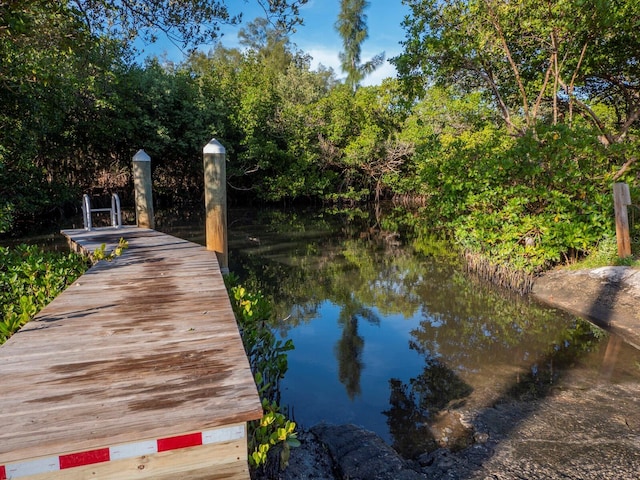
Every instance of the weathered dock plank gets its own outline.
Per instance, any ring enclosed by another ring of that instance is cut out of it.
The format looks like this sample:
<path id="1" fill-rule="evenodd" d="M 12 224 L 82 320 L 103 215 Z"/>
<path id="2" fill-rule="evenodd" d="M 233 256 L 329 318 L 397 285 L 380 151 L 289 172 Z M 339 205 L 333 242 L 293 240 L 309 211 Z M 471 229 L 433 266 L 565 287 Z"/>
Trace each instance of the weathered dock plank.
<path id="1" fill-rule="evenodd" d="M 113 248 L 122 236 L 130 245 L 119 258 L 94 266 L 0 348 L 1 401 L 0 418 L 0 478 L 13 478 L 8 471 L 20 462 L 46 462 L 58 456 L 180 436 L 208 434 L 219 440 L 206 445 L 195 443 L 174 451 L 137 456 L 68 469 L 76 476 L 53 476 L 52 472 L 28 478 L 171 478 L 216 478 L 216 470 L 226 478 L 249 478 L 246 469 L 246 437 L 225 439 L 229 428 L 261 417 L 262 409 L 215 255 L 204 247 L 148 229 L 127 228 L 90 231 L 78 230 L 64 232 L 79 247 L 91 252 L 104 243 Z M 183 459 L 186 466 L 177 466 L 165 458 Z M 99 475 L 92 475 L 98 465 L 103 465 Z M 228 462 L 231 457 L 242 466 Z M 129 471 L 118 470 L 118 463 Z"/>

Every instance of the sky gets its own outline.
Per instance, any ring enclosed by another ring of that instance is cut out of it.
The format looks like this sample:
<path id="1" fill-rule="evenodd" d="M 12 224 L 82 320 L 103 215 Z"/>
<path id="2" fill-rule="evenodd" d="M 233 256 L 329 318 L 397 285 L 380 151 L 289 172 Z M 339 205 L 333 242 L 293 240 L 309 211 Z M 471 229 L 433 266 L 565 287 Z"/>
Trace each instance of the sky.
<path id="1" fill-rule="evenodd" d="M 342 48 L 342 40 L 334 27 L 340 8 L 340 0 L 309 0 L 307 4 L 301 8 L 300 13 L 304 20 L 304 25 L 297 27 L 296 33 L 291 36 L 291 40 L 299 49 L 313 57 L 312 68 L 316 69 L 319 64 L 333 68 L 338 78 L 344 78 L 338 56 Z M 363 63 L 379 53 L 385 52 L 385 63 L 363 81 L 363 85 L 378 85 L 382 79 L 395 76 L 395 68 L 387 60 L 401 53 L 401 42 L 405 37 L 401 22 L 409 11 L 399 0 L 369 0 L 370 4 L 366 10 L 369 38 L 363 43 L 361 59 Z M 179 63 L 185 58 L 180 50 L 162 37 L 155 45 L 143 46 L 144 50 L 142 57 L 149 55 L 161 56 L 166 53 L 166 59 Z M 227 4 L 231 12 L 243 11 L 243 25 L 265 14 L 255 0 L 228 0 Z M 236 27 L 222 26 L 223 36 L 221 41 L 224 46 L 229 48 L 238 47 L 237 34 L 242 25 Z M 204 51 L 210 50 L 212 45 L 200 47 Z"/>

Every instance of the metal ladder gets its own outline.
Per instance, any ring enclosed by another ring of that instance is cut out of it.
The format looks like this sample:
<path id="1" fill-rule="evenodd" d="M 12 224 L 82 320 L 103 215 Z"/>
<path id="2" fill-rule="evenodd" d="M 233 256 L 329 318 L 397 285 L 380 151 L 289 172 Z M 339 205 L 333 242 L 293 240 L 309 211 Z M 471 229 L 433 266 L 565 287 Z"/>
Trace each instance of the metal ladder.
<path id="1" fill-rule="evenodd" d="M 111 222 L 112 227 L 121 228 L 122 224 L 122 220 L 120 202 L 119 196 L 113 192 L 111 200 L 111 208 L 99 208 L 91 209 L 91 200 L 88 194 L 84 194 L 82 207 L 83 213 L 84 230 L 92 230 L 92 213 L 97 212 L 110 212 Z"/>

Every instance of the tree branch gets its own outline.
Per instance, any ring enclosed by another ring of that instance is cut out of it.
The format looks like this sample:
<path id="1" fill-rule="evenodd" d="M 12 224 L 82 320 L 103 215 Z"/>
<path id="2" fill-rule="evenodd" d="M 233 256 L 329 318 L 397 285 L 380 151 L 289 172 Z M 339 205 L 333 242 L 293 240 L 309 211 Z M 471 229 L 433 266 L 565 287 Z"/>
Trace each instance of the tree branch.
<path id="1" fill-rule="evenodd" d="M 495 13 L 490 3 L 490 0 L 485 0 L 486 5 L 493 25 L 497 32 L 504 51 L 515 76 L 516 82 L 522 98 L 523 109 L 527 125 L 530 125 L 530 119 L 528 99 L 518 68 L 513 58 L 505 36 L 496 14 Z"/>
<path id="2" fill-rule="evenodd" d="M 497 103 L 498 108 L 502 115 L 502 117 L 506 124 L 509 130 L 513 133 L 523 134 L 523 132 L 513 123 L 511 119 L 509 110 L 501 95 L 497 84 L 496 84 L 492 74 L 489 70 L 485 71 L 479 71 L 480 75 L 483 76 L 489 85 L 489 87 L 493 93 L 495 99 Z"/>
<path id="3" fill-rule="evenodd" d="M 569 122 L 572 122 L 573 112 L 573 92 L 576 79 L 580 68 L 585 56 L 588 43 L 586 41 L 582 48 L 578 63 L 573 73 L 568 89 L 565 90 L 569 98 Z"/>
<path id="4" fill-rule="evenodd" d="M 578 106 L 580 108 L 586 112 L 589 117 L 598 128 L 602 134 L 604 139 L 603 143 L 607 145 L 614 143 L 614 138 L 606 129 L 605 125 L 590 107 L 573 95 L 573 93 L 569 93 L 569 98 L 575 102 Z M 569 92 L 568 86 L 566 84 L 560 77 L 559 80 L 560 85 L 564 88 L 566 92 Z"/>
<path id="5" fill-rule="evenodd" d="M 614 182 L 622 176 L 631 166 L 631 165 L 637 161 L 637 157 L 633 157 L 623 164 L 623 165 L 613 177 L 612 179 Z"/>
<path id="6" fill-rule="evenodd" d="M 535 103 L 533 107 L 533 111 L 532 115 L 534 119 L 537 117 L 538 110 L 540 106 L 546 90 L 552 69 L 553 69 L 553 62 L 551 59 L 549 62 L 549 66 L 547 69 L 543 83 Z"/>

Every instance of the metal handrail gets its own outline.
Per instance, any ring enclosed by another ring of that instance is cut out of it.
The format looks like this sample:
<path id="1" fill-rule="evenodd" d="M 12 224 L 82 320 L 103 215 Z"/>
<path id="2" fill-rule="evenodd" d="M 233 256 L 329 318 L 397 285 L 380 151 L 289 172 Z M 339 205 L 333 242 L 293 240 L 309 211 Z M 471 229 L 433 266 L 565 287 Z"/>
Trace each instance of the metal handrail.
<path id="1" fill-rule="evenodd" d="M 122 225 L 120 201 L 118 194 L 113 192 L 111 202 L 111 218 L 112 226 L 119 229 Z"/>
<path id="2" fill-rule="evenodd" d="M 92 220 L 91 216 L 93 212 L 110 212 L 111 225 L 115 228 L 121 228 L 122 224 L 122 219 L 120 201 L 118 194 L 113 192 L 111 200 L 111 208 L 103 208 L 91 209 L 91 200 L 88 194 L 83 194 L 83 201 L 82 206 L 84 230 L 92 230 Z"/>

